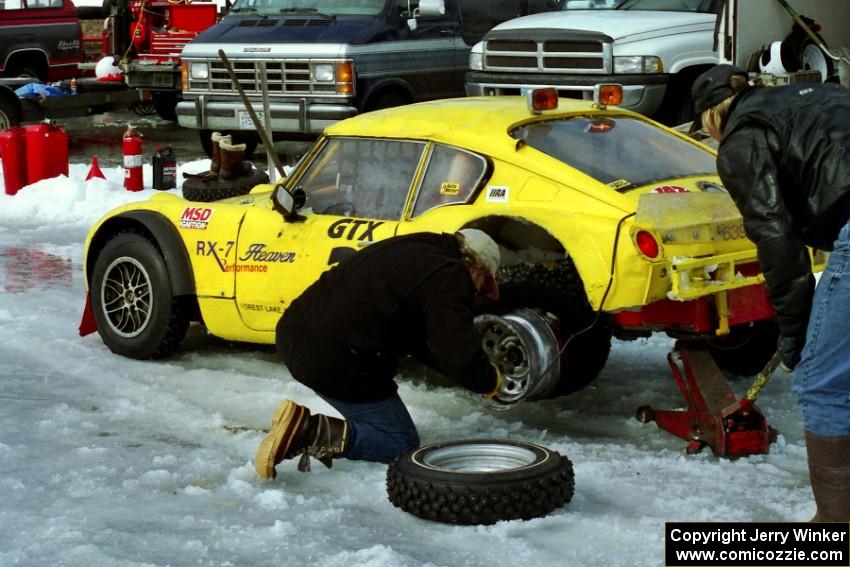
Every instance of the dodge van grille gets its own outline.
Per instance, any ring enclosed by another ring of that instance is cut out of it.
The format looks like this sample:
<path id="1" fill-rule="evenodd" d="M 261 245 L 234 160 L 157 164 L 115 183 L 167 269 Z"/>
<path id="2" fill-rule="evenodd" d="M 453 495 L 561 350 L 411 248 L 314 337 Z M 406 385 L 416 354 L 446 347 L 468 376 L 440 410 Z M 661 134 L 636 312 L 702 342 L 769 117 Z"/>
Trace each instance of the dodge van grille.
<path id="1" fill-rule="evenodd" d="M 578 72 L 583 74 L 590 73 L 611 73 L 611 43 L 605 40 L 604 36 L 590 37 L 546 37 L 545 36 L 534 40 L 511 37 L 492 37 L 485 40 L 483 64 L 487 71 L 502 71 L 548 73 Z"/>
<path id="2" fill-rule="evenodd" d="M 335 82 L 319 82 L 312 77 L 310 69 L 315 60 L 294 60 L 276 61 L 266 60 L 267 89 L 270 96 L 303 95 L 337 95 Z M 221 60 L 209 60 L 209 78 L 201 80 L 189 78 L 189 90 L 194 93 L 219 93 L 236 94 L 229 76 Z M 258 60 L 231 60 L 231 64 L 241 86 L 247 95 L 262 95 Z"/>

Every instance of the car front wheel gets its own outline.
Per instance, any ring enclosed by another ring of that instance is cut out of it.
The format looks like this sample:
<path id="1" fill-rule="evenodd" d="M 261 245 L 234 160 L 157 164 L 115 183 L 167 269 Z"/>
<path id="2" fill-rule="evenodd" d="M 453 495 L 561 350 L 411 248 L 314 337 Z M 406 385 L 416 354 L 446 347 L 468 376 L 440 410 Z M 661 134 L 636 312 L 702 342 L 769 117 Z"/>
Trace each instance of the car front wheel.
<path id="1" fill-rule="evenodd" d="M 172 289 L 166 265 L 161 252 L 148 238 L 136 233 L 124 232 L 118 234 L 105 245 L 96 260 L 90 286 L 90 299 L 99 334 L 108 348 L 114 353 L 138 359 L 160 358 L 168 355 L 175 350 L 185 336 L 190 321 L 186 298 L 172 296 Z"/>

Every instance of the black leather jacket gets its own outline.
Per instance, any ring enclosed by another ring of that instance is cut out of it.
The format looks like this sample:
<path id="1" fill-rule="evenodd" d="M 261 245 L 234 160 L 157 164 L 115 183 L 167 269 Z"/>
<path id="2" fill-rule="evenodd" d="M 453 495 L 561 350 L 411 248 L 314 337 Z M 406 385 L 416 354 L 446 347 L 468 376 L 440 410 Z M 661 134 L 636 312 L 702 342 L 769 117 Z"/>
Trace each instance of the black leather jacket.
<path id="1" fill-rule="evenodd" d="M 784 362 L 792 367 L 797 363 L 804 343 L 814 287 L 810 259 L 806 245 L 830 251 L 839 231 L 850 215 L 850 91 L 834 85 L 800 84 L 786 87 L 754 88 L 738 96 L 730 110 L 719 147 L 718 168 L 722 179 L 742 214 L 747 235 L 757 245 L 759 261 L 765 276 L 768 294 L 777 314 L 781 335 L 779 347 Z"/>

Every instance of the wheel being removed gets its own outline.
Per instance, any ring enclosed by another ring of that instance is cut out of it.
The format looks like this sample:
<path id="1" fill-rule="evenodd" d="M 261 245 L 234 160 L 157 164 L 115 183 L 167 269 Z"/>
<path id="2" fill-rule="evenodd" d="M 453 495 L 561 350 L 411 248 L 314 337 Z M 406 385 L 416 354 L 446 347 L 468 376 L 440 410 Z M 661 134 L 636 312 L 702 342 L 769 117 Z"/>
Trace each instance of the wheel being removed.
<path id="1" fill-rule="evenodd" d="M 492 524 L 500 520 L 529 519 L 545 515 L 570 501 L 574 492 L 574 476 L 572 464 L 568 458 L 546 447 L 523 441 L 497 440 L 463 440 L 427 445 L 400 457 L 388 466 L 387 487 L 389 500 L 397 507 L 424 519 L 455 524 Z"/>

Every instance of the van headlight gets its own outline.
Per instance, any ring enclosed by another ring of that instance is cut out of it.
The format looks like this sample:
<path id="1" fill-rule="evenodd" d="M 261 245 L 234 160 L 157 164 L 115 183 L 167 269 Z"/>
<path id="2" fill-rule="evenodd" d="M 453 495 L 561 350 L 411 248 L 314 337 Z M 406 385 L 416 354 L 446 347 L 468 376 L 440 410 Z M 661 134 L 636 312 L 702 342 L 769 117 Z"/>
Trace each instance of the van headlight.
<path id="1" fill-rule="evenodd" d="M 614 56 L 614 73 L 623 74 L 638 74 L 659 73 L 663 73 L 663 64 L 660 58 L 655 56 Z"/>
<path id="2" fill-rule="evenodd" d="M 209 65 L 205 62 L 201 63 L 197 62 L 190 62 L 189 64 L 190 78 L 198 80 L 207 80 L 209 77 Z"/>
<path id="3" fill-rule="evenodd" d="M 314 64 L 312 68 L 313 79 L 318 82 L 330 82 L 334 81 L 334 65 L 331 63 L 322 63 L 318 64 Z"/>

